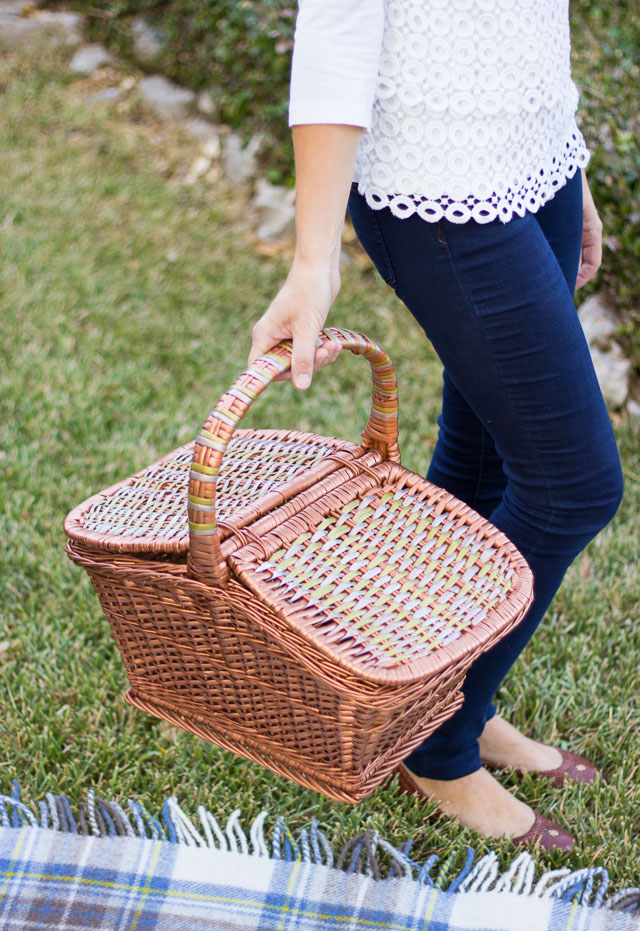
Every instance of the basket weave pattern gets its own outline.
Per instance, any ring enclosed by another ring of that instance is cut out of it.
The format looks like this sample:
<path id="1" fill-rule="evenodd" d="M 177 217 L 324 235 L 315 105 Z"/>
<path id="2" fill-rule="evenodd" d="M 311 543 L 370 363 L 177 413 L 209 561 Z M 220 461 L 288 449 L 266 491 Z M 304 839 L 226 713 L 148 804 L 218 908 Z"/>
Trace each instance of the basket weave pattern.
<path id="1" fill-rule="evenodd" d="M 369 794 L 406 755 L 460 706 L 463 677 L 472 661 L 517 623 L 531 600 L 531 575 L 522 557 L 502 534 L 464 504 L 400 466 L 397 439 L 397 395 L 392 363 L 376 343 L 350 331 L 330 329 L 323 336 L 367 358 L 372 369 L 373 402 L 361 447 L 325 437 L 282 431 L 233 430 L 254 398 L 290 363 L 290 345 L 284 342 L 258 361 L 222 396 L 196 441 L 73 510 L 66 523 L 69 556 L 88 571 L 123 657 L 130 685 L 126 698 L 132 705 L 336 799 L 353 802 Z M 166 507 L 167 519 L 153 524 L 158 507 Z"/>
<path id="2" fill-rule="evenodd" d="M 131 688 L 127 695 L 129 702 L 191 732 L 219 736 L 213 741 L 268 766 L 276 772 L 291 777 L 295 760 L 297 782 L 341 800 L 354 802 L 368 794 L 425 735 L 425 716 L 429 733 L 462 701 L 457 692 L 472 656 L 464 656 L 456 667 L 438 671 L 426 682 L 380 686 L 332 664 L 327 656 L 296 636 L 276 614 L 268 617 L 243 586 L 233 580 L 229 584 L 229 601 L 223 604 L 207 587 L 169 571 L 165 580 L 159 571 L 143 572 L 108 563 L 97 564 L 76 544 L 71 544 L 75 561 L 87 568 L 121 651 Z"/>
<path id="3" fill-rule="evenodd" d="M 92 543 L 101 550 L 120 552 L 186 553 L 190 544 L 186 517 L 186 488 L 195 445 L 194 441 L 174 451 L 130 478 L 94 496 L 69 515 L 64 527 L 72 538 Z M 295 431 L 259 430 L 239 430 L 232 436 L 219 477 L 218 523 L 223 540 L 231 531 L 225 524 L 225 518 L 233 518 L 234 527 L 239 528 L 326 475 L 340 463 L 362 455 L 362 449 L 352 443 Z"/>

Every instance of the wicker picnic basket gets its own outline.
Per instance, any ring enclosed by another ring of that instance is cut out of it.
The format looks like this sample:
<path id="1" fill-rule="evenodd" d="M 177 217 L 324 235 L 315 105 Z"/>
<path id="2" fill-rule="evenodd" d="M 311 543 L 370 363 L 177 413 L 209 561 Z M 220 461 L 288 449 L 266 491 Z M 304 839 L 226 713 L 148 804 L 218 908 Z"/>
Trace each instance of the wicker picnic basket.
<path id="1" fill-rule="evenodd" d="M 123 658 L 130 685 L 125 697 L 132 705 L 338 800 L 356 802 L 371 793 L 407 754 L 461 705 L 461 684 L 470 663 L 516 625 L 531 601 L 531 573 L 523 558 L 501 532 L 460 501 L 400 465 L 396 379 L 389 357 L 376 343 L 353 331 L 328 327 L 322 337 L 368 359 L 374 384 L 371 411 L 360 445 L 325 436 L 284 430 L 235 429 L 252 402 L 290 364 L 291 344 L 285 340 L 240 375 L 209 416 L 198 438 L 75 508 L 65 520 L 68 556 L 88 571 Z"/>

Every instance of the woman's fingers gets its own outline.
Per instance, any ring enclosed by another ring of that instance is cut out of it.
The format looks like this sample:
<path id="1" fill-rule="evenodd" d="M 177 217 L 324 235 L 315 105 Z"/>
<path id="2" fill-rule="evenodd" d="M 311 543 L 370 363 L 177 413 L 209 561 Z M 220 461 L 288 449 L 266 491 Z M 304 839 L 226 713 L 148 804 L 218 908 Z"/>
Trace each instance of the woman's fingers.
<path id="1" fill-rule="evenodd" d="M 252 344 L 249 356 L 250 365 L 262 354 L 269 351 L 279 340 L 292 339 L 291 371 L 278 376 L 276 380 L 282 381 L 290 377 L 295 387 L 303 391 L 309 387 L 314 371 L 334 360 L 337 353 L 331 342 L 319 338 L 331 305 L 339 289 L 339 278 L 336 282 L 330 265 L 326 263 L 312 264 L 301 261 L 293 264 L 286 281 L 264 314 L 252 328 Z"/>
<path id="2" fill-rule="evenodd" d="M 602 258 L 602 247 L 601 230 L 595 230 L 583 228 L 582 252 L 581 261 L 576 282 L 576 290 L 588 282 L 596 273 L 600 266 Z"/>
<path id="3" fill-rule="evenodd" d="M 581 259 L 576 282 L 576 290 L 588 282 L 596 273 L 600 266 L 602 259 L 602 233 L 603 227 L 593 200 L 584 170 L 582 174 L 583 202 L 583 226 Z"/>
<path id="4" fill-rule="evenodd" d="M 340 350 L 334 343 L 329 346 L 324 345 L 320 348 L 316 348 L 313 365 L 313 371 L 314 373 L 320 369 L 334 362 Z M 291 379 L 291 369 L 277 376 L 274 380 L 279 382 L 286 381 Z"/>

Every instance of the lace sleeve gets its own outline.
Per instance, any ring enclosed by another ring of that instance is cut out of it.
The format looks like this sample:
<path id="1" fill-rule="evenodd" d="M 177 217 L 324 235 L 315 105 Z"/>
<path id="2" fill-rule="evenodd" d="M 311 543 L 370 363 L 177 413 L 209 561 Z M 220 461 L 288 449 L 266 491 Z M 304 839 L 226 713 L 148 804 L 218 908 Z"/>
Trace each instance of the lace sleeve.
<path id="1" fill-rule="evenodd" d="M 371 125 L 371 114 L 376 88 L 384 25 L 384 0 L 300 0 L 295 33 L 290 94 L 289 125 L 319 123 L 354 125 L 369 129 Z"/>

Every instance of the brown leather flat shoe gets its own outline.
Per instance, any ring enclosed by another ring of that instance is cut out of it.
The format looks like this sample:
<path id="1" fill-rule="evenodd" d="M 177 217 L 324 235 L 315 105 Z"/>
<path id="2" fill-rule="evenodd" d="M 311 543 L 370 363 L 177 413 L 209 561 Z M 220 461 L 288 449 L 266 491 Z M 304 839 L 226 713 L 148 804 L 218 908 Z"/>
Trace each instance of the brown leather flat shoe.
<path id="1" fill-rule="evenodd" d="M 528 831 L 521 835 L 508 838 L 515 846 L 537 845 L 548 852 L 554 848 L 566 853 L 574 848 L 575 841 L 572 835 L 557 824 L 544 817 L 534 810 L 534 823 Z M 398 775 L 400 789 L 402 794 L 415 795 L 424 803 L 434 801 L 428 797 L 411 777 L 410 772 L 403 764 L 399 764 L 395 770 Z M 442 813 L 438 811 L 431 816 L 431 820 L 435 820 Z"/>
<path id="2" fill-rule="evenodd" d="M 524 771 L 514 767 L 515 774 L 521 778 L 527 771 L 551 781 L 555 787 L 562 787 L 567 780 L 585 783 L 593 782 L 598 775 L 605 782 L 603 773 L 586 759 L 560 748 L 554 748 L 559 750 L 562 757 L 562 761 L 559 767 L 549 770 L 532 770 Z M 489 769 L 498 769 L 503 768 L 481 761 Z"/>
<path id="3" fill-rule="evenodd" d="M 555 849 L 565 852 L 572 850 L 575 845 L 575 840 L 572 835 L 557 824 L 546 818 L 534 810 L 535 819 L 531 828 L 524 834 L 510 838 L 511 842 L 519 846 L 533 845 L 538 846 L 547 851 Z"/>

